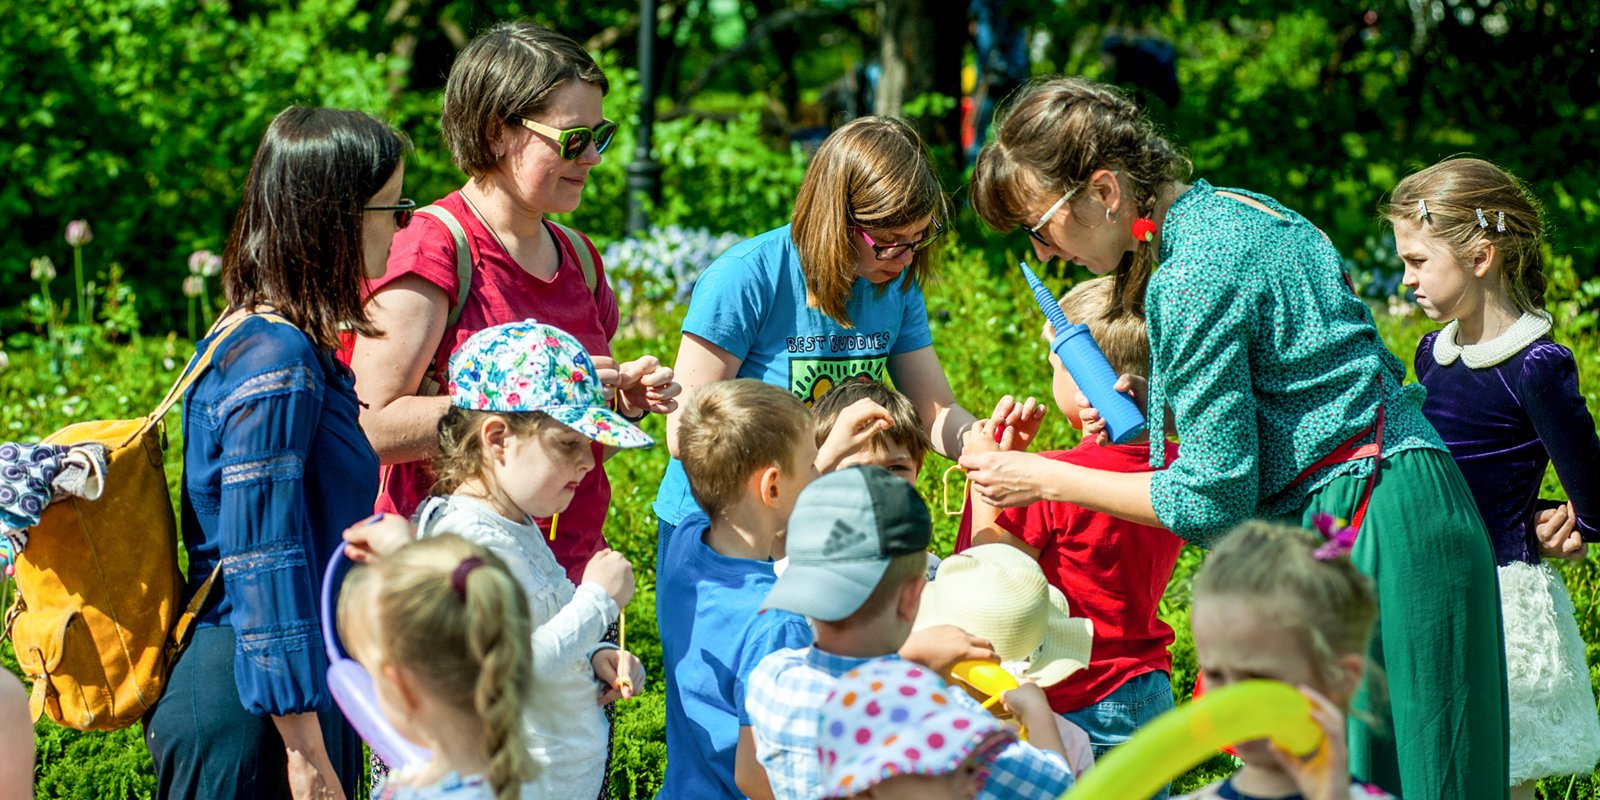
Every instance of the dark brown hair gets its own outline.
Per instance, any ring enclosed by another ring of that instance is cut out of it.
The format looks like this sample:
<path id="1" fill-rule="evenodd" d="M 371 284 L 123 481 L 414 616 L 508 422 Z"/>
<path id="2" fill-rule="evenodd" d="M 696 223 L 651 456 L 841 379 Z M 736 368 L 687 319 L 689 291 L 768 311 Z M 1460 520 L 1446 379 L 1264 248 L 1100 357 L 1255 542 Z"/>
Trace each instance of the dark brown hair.
<path id="1" fill-rule="evenodd" d="M 408 146 L 403 136 L 386 124 L 361 112 L 321 108 L 290 107 L 277 115 L 265 131 L 253 161 L 223 259 L 223 287 L 230 306 L 270 305 L 321 347 L 336 348 L 341 327 L 366 336 L 380 336 L 363 309 L 365 204 L 394 176 Z"/>
<path id="2" fill-rule="evenodd" d="M 857 276 L 856 226 L 877 230 L 900 228 L 932 217 L 949 226 L 948 199 L 934 172 L 925 145 L 914 129 L 899 119 L 863 116 L 836 130 L 825 139 L 806 170 L 792 214 L 791 237 L 798 251 L 807 289 L 807 303 L 846 327 L 854 327 L 845 308 Z M 901 287 L 903 292 L 934 274 L 936 253 L 942 243 L 915 252 Z M 879 294 L 887 288 L 886 284 L 876 287 Z"/>
<path id="3" fill-rule="evenodd" d="M 1463 268 L 1469 268 L 1487 244 L 1492 243 L 1502 258 L 1501 270 L 1511 299 L 1520 311 L 1543 310 L 1547 282 L 1543 272 L 1542 253 L 1544 229 L 1540 205 L 1520 180 L 1495 164 L 1476 158 L 1451 158 L 1406 177 L 1396 187 L 1388 203 L 1380 211 L 1393 224 L 1401 220 L 1417 225 L 1443 241 Z M 1428 218 L 1421 218 L 1419 200 L 1427 205 Z"/>
<path id="4" fill-rule="evenodd" d="M 971 199 L 974 210 L 992 229 L 1008 231 L 1037 222 L 1026 218 L 1030 208 L 1085 184 L 1093 173 L 1103 168 L 1115 171 L 1132 186 L 1134 218 L 1151 215 L 1161 187 L 1186 179 L 1193 168 L 1189 159 L 1168 143 L 1129 97 L 1115 87 L 1080 78 L 1039 79 L 1023 87 L 1007 105 L 996 122 L 994 139 L 979 155 L 972 180 Z M 1151 245 L 1137 240 L 1133 251 L 1117 269 L 1110 318 L 1132 313 L 1143 317 L 1145 289 L 1158 256 Z M 1075 208 L 1084 199 L 1075 197 L 1073 220 L 1082 218 Z"/>
<path id="5" fill-rule="evenodd" d="M 723 381 L 699 388 L 685 406 L 678 430 L 679 453 L 692 496 L 705 512 L 713 518 L 732 507 L 740 498 L 752 473 L 774 465 L 783 472 L 789 471 L 796 442 L 809 433 L 810 415 L 802 403 L 787 391 L 752 378 Z"/>
<path id="6" fill-rule="evenodd" d="M 879 381 L 866 379 L 853 379 L 837 384 L 813 404 L 815 439 L 818 448 L 823 445 L 842 411 L 862 399 L 870 399 L 888 411 L 891 422 L 890 427 L 874 434 L 872 442 L 888 441 L 904 446 L 913 460 L 920 465 L 932 445 L 915 406 L 908 398 Z"/>
<path id="7" fill-rule="evenodd" d="M 492 145 L 512 116 L 535 117 L 546 108 L 552 94 L 568 80 L 579 80 L 598 87 L 604 95 L 610 86 L 602 70 L 582 47 L 569 37 L 526 20 L 500 22 L 471 41 L 458 55 L 447 78 L 441 121 L 443 136 L 457 167 L 476 179 L 491 171 L 498 161 Z"/>

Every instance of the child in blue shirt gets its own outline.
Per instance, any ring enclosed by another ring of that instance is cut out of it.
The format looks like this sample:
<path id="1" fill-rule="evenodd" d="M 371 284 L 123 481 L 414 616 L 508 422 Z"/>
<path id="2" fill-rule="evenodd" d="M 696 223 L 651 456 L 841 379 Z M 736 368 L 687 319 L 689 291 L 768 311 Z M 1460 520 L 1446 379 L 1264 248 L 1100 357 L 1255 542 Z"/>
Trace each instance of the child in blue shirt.
<path id="1" fill-rule="evenodd" d="M 827 469 L 891 422 L 881 407 L 863 400 L 843 412 L 834 434 L 820 448 L 814 443 L 810 413 L 792 394 L 758 380 L 740 379 L 702 387 L 685 409 L 678 441 L 691 491 L 704 512 L 691 512 L 659 546 L 657 561 L 657 608 L 666 680 L 667 769 L 658 799 L 744 797 L 735 780 L 735 757 L 741 736 L 750 737 L 744 703 L 745 681 L 756 664 L 770 652 L 809 645 L 812 635 L 805 618 L 786 612 L 757 613 L 775 579 L 772 561 L 783 556 L 783 538 L 789 515 L 801 490 L 823 469 Z"/>

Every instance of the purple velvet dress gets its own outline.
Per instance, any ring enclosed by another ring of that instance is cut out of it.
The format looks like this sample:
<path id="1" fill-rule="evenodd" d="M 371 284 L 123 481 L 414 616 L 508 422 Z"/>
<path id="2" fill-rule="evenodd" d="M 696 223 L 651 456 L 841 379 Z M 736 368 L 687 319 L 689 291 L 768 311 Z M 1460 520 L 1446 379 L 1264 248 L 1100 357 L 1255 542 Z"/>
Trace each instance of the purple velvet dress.
<path id="1" fill-rule="evenodd" d="M 1429 389 L 1423 412 L 1448 445 L 1473 494 L 1493 541 L 1499 566 L 1519 561 L 1536 565 L 1540 560 L 1533 519 L 1541 504 L 1537 495 L 1547 466 L 1553 460 L 1558 477 L 1578 515 L 1578 527 L 1586 541 L 1600 541 L 1600 441 L 1596 435 L 1594 421 L 1579 390 L 1575 362 L 1570 350 L 1542 336 L 1499 364 L 1473 369 L 1461 358 L 1441 366 L 1433 356 L 1438 330 L 1424 336 L 1414 357 L 1418 380 Z"/>

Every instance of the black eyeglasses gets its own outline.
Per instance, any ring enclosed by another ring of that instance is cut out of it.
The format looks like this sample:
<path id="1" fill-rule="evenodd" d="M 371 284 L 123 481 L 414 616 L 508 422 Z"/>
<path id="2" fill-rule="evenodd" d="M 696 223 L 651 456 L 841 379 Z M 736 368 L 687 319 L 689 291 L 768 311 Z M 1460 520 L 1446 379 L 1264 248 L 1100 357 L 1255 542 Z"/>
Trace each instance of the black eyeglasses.
<path id="1" fill-rule="evenodd" d="M 1074 196 L 1081 187 L 1081 185 L 1067 192 L 1047 210 L 1033 226 L 1020 226 L 1033 239 L 1046 247 L 1054 247 L 1040 232 L 1047 223 L 1070 198 Z"/>
<path id="2" fill-rule="evenodd" d="M 878 244 L 862 226 L 855 227 L 872 249 L 877 260 L 889 260 L 897 257 L 908 250 L 914 252 L 924 250 L 946 231 L 939 220 L 935 218 L 931 224 L 932 232 L 915 242 Z"/>
<path id="3" fill-rule="evenodd" d="M 396 229 L 406 228 L 413 216 L 417 207 L 416 201 L 402 198 L 396 205 L 371 205 L 362 207 L 364 211 L 393 211 L 395 220 Z"/>
<path id="4" fill-rule="evenodd" d="M 510 119 L 535 132 L 555 140 L 558 144 L 560 157 L 565 160 L 574 160 L 593 142 L 597 153 L 603 153 L 620 127 L 616 121 L 604 120 L 596 127 L 578 127 L 566 129 L 559 129 L 519 116 L 512 116 Z"/>

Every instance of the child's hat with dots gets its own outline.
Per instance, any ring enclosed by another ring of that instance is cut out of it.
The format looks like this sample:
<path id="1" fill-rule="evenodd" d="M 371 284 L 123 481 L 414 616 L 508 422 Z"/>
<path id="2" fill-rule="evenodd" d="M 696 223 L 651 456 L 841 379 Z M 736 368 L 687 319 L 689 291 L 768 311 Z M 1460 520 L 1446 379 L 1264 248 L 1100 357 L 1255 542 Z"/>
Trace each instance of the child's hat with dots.
<path id="1" fill-rule="evenodd" d="M 849 797 L 868 790 L 880 782 L 901 775 L 944 776 L 954 771 L 975 754 L 985 763 L 1016 738 L 1010 729 L 991 715 L 955 705 L 943 680 L 927 669 L 897 658 L 872 661 L 843 675 L 821 708 L 818 746 L 827 798 Z"/>
<path id="2" fill-rule="evenodd" d="M 572 335 L 555 327 L 531 319 L 490 327 L 473 334 L 449 358 L 449 392 L 453 406 L 467 409 L 500 412 L 542 412 L 602 445 L 620 448 L 639 448 L 654 445 L 653 439 L 606 405 L 605 393 L 590 355 Z"/>

